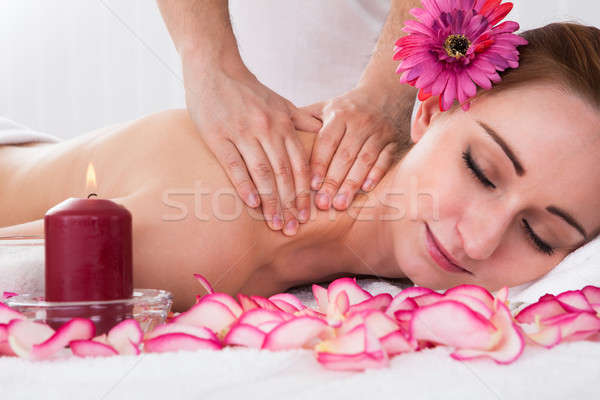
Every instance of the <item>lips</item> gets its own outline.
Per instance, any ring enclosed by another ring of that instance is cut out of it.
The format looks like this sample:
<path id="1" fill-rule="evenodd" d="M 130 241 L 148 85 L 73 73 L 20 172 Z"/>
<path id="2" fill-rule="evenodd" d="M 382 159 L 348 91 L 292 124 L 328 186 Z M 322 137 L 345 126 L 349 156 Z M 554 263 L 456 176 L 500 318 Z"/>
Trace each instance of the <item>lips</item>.
<path id="1" fill-rule="evenodd" d="M 448 272 L 459 273 L 471 273 L 465 269 L 459 266 L 454 262 L 450 259 L 448 254 L 435 237 L 429 228 L 427 224 L 425 224 L 426 228 L 426 246 L 429 253 L 431 257 L 441 269 Z"/>

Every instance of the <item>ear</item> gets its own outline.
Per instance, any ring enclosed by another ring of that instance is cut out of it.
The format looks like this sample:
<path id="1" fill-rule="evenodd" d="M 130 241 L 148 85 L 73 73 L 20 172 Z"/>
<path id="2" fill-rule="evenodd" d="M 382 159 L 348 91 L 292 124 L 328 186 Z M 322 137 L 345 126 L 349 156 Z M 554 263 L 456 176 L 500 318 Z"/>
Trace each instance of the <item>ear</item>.
<path id="1" fill-rule="evenodd" d="M 413 142 L 416 143 L 422 138 L 432 122 L 441 112 L 439 108 L 439 96 L 432 96 L 420 104 L 418 108 L 417 113 L 412 123 L 410 135 Z"/>

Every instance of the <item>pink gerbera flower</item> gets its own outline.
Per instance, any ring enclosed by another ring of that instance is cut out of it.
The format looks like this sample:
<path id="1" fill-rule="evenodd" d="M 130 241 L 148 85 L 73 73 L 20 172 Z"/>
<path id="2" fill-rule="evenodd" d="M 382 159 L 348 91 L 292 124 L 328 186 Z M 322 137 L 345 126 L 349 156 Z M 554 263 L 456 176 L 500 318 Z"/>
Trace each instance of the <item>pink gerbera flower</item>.
<path id="1" fill-rule="evenodd" d="M 513 33 L 519 29 L 519 23 L 507 21 L 497 25 L 512 9 L 513 3 L 502 4 L 502 0 L 422 0 L 423 8 L 414 8 L 410 12 L 419 21 L 409 20 L 403 30 L 409 34 L 397 40 L 394 56 L 394 60 L 402 60 L 397 70 L 401 77 L 401 82 L 419 88 L 419 99 L 423 101 L 431 96 L 439 96 L 441 111 L 449 110 L 456 98 L 466 111 L 469 106 L 469 99 L 476 95 L 477 85 L 484 89 L 489 89 L 501 79 L 497 71 L 518 67 L 519 53 L 516 46 L 528 44 L 525 39 Z"/>

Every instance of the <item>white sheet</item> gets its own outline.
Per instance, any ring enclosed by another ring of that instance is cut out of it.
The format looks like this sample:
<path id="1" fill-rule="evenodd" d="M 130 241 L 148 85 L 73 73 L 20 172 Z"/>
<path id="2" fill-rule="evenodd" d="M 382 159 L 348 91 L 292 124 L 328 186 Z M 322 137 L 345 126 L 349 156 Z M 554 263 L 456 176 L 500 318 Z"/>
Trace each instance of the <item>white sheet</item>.
<path id="1" fill-rule="evenodd" d="M 398 356 L 392 359 L 390 369 L 370 370 L 363 373 L 329 371 L 322 368 L 308 350 L 275 352 L 228 348 L 222 351 L 205 350 L 201 351 L 114 357 L 103 359 L 74 359 L 59 361 L 32 362 L 14 358 L 0 358 L 0 396 L 9 399 L 149 399 L 272 399 L 276 400 L 287 399 L 459 399 L 463 400 L 510 399 L 597 399 L 600 394 L 600 343 L 578 342 L 560 345 L 550 350 L 529 347 L 519 360 L 510 365 L 503 366 L 484 360 L 461 362 L 453 360 L 447 348 L 437 348 Z"/>

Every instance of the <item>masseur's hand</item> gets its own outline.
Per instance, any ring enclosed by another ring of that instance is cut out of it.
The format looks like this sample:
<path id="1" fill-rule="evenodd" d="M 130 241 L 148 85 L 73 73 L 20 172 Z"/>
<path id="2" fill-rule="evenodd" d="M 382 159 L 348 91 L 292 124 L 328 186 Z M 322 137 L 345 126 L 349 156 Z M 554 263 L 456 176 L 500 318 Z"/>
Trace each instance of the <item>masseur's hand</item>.
<path id="1" fill-rule="evenodd" d="M 296 108 L 293 104 L 262 84 L 241 64 L 231 66 L 206 63 L 201 58 L 183 59 L 186 100 L 191 116 L 204 140 L 220 162 L 243 201 L 250 207 L 256 208 L 260 205 L 269 226 L 275 230 L 283 229 L 285 235 L 295 234 L 300 222 L 307 222 L 310 216 L 310 181 L 308 160 L 294 128 L 317 132 L 321 126 L 320 121 L 307 112 Z"/>
<path id="2" fill-rule="evenodd" d="M 323 121 L 323 125 L 319 132 L 313 148 L 310 162 L 312 173 L 311 188 L 318 191 L 314 201 L 319 209 L 328 209 L 331 205 L 338 210 L 346 210 L 358 190 L 370 191 L 374 188 L 392 164 L 394 155 L 397 149 L 399 137 L 396 126 L 398 110 L 384 90 L 377 90 L 372 87 L 363 86 L 328 101 L 314 104 L 304 108 Z"/>

